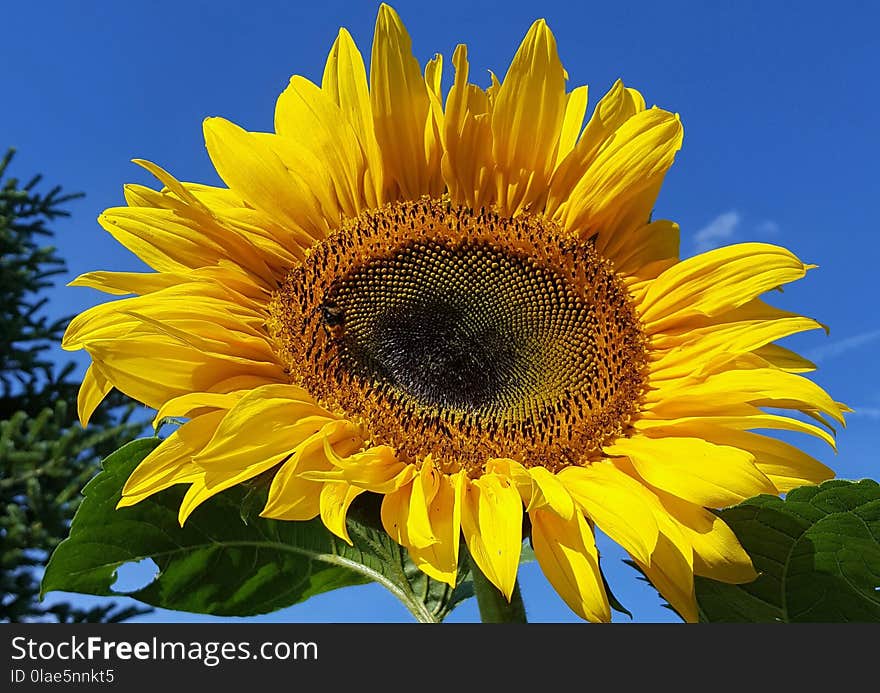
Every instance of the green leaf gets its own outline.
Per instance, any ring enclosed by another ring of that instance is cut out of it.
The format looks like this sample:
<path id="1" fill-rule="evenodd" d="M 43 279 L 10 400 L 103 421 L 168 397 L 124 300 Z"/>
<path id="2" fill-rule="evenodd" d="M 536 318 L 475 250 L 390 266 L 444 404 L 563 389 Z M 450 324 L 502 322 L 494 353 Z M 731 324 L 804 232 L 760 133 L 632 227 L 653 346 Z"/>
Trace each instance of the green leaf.
<path id="1" fill-rule="evenodd" d="M 427 577 L 412 564 L 405 551 L 382 530 L 370 508 L 363 503 L 348 524 L 354 547 L 331 534 L 318 519 L 306 522 L 286 522 L 259 518 L 253 511 L 255 489 L 242 486 L 231 488 L 201 505 L 180 528 L 176 517 L 185 488 L 174 486 L 131 507 L 115 510 L 123 485 L 134 468 L 160 441 L 153 438 L 133 441 L 105 459 L 102 471 L 84 488 L 84 498 L 71 525 L 70 536 L 58 546 L 47 565 L 41 592 L 60 590 L 98 595 L 119 595 L 112 589 L 120 565 L 151 558 L 160 569 L 151 583 L 127 596 L 158 607 L 207 614 L 245 616 L 278 610 L 330 590 L 374 580 L 391 590 L 419 621 L 441 621 L 457 603 L 469 596 L 468 564 L 461 565 L 458 587 L 454 589 Z"/>
<path id="2" fill-rule="evenodd" d="M 602 578 L 603 584 L 611 609 L 627 616 L 632 620 L 633 616 L 631 612 L 619 601 L 612 591 L 603 571 L 600 569 L 600 574 Z"/>
<path id="3" fill-rule="evenodd" d="M 720 516 L 731 527 L 752 559 L 759 576 L 754 582 L 742 585 L 730 585 L 697 577 L 696 590 L 702 621 L 712 622 L 880 622 L 880 484 L 871 480 L 853 481 L 831 480 L 816 486 L 806 486 L 790 491 L 785 500 L 774 496 L 761 495 L 719 512 Z"/>

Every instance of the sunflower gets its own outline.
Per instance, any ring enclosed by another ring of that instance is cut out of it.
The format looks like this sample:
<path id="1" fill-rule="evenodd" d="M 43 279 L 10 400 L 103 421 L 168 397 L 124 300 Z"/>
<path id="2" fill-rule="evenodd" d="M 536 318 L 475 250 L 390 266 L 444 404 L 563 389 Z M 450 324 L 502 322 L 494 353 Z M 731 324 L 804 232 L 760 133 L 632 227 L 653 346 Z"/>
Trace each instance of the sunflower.
<path id="1" fill-rule="evenodd" d="M 299 521 L 320 517 L 329 530 L 347 541 L 347 510 L 361 493 L 380 494 L 382 525 L 428 576 L 454 585 L 462 535 L 476 567 L 509 599 L 513 591 L 525 532 L 547 579 L 575 613 L 591 621 L 611 620 L 594 535 L 596 527 L 622 546 L 669 603 L 688 621 L 697 620 L 694 575 L 736 584 L 753 580 L 756 572 L 735 536 L 711 509 L 830 478 L 832 471 L 800 450 L 754 429 L 799 431 L 835 444 L 828 417 L 842 423 L 845 408 L 802 374 L 815 366 L 774 341 L 821 326 L 817 321 L 770 306 L 760 295 L 803 277 L 810 268 L 784 248 L 762 243 L 738 244 L 679 260 L 677 224 L 650 218 L 659 190 L 683 138 L 679 115 L 647 105 L 639 92 L 618 82 L 599 100 L 585 126 L 587 86 L 566 90 L 567 77 L 546 21 L 533 23 L 504 76 L 485 89 L 470 83 L 466 46 L 453 53 L 454 81 L 443 99 L 441 55 L 421 69 L 399 15 L 383 4 L 378 11 L 369 73 L 348 31 L 340 29 L 319 85 L 295 75 L 277 100 L 273 133 L 251 132 L 216 116 L 203 122 L 207 151 L 226 188 L 181 182 L 154 163 L 137 160 L 163 187 L 125 186 L 127 206 L 108 209 L 98 218 L 102 227 L 155 271 L 142 273 L 89 272 L 71 283 L 126 297 L 91 308 L 72 320 L 62 345 L 91 355 L 77 405 L 83 425 L 112 387 L 157 410 L 157 421 L 174 416 L 186 420 L 135 468 L 118 505 L 127 507 L 175 484 L 187 484 L 180 523 L 212 495 L 259 475 L 270 480 L 263 517 Z"/>

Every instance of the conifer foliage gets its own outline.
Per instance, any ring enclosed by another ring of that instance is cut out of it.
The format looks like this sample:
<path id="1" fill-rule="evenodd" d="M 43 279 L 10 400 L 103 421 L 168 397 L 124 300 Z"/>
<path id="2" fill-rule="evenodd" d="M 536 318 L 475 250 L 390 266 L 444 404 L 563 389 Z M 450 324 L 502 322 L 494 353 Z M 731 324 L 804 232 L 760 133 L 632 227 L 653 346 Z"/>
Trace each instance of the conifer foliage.
<path id="1" fill-rule="evenodd" d="M 48 227 L 57 218 L 69 216 L 66 205 L 83 195 L 63 193 L 60 185 L 40 193 L 41 176 L 37 175 L 24 184 L 7 174 L 14 152 L 10 149 L 0 161 L 0 622 L 45 621 L 76 622 L 121 621 L 144 611 L 138 608 L 120 607 L 114 602 L 83 608 L 55 600 L 39 602 L 39 584 L 43 568 L 53 549 L 66 535 L 86 481 L 99 471 L 101 459 L 140 432 L 142 424 L 131 420 L 132 408 L 120 398 L 113 399 L 100 408 L 86 430 L 76 420 L 76 363 L 60 359 L 58 345 L 69 317 L 50 318 L 47 293 L 57 276 L 66 272 L 66 263 L 51 243 L 54 231 Z"/>

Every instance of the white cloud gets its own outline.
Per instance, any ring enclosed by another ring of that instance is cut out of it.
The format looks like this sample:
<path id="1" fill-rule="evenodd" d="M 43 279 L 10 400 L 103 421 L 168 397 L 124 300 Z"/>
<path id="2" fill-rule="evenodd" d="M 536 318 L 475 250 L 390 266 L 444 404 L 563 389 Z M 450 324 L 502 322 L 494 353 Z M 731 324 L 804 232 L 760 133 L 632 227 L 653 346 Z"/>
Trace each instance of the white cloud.
<path id="1" fill-rule="evenodd" d="M 742 219 L 738 212 L 732 210 L 720 214 L 694 234 L 694 242 L 695 252 L 700 253 L 724 245 L 735 233 Z"/>
<path id="2" fill-rule="evenodd" d="M 880 329 L 875 329 L 821 346 L 813 349 L 805 354 L 807 358 L 817 363 L 824 360 L 837 357 L 852 350 L 859 348 L 867 344 L 880 339 Z"/>
<path id="3" fill-rule="evenodd" d="M 779 234 L 781 229 L 778 223 L 769 219 L 767 220 L 763 220 L 756 225 L 755 230 L 756 233 L 763 236 L 775 236 Z"/>
<path id="4" fill-rule="evenodd" d="M 736 241 L 743 225 L 743 217 L 737 210 L 731 210 L 720 214 L 696 232 L 693 237 L 694 253 L 701 253 Z M 752 233 L 757 236 L 770 237 L 779 235 L 781 231 L 780 224 L 770 219 L 764 219 L 752 226 Z"/>
<path id="5" fill-rule="evenodd" d="M 853 412 L 846 416 L 851 416 L 862 417 L 874 420 L 880 420 L 880 408 L 876 407 L 853 407 Z"/>

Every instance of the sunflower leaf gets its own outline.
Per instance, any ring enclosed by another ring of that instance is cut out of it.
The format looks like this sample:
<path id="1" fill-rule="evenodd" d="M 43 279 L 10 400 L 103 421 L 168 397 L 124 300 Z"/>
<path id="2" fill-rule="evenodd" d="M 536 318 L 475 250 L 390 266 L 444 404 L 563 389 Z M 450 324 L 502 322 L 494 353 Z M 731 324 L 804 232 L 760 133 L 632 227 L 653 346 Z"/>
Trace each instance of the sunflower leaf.
<path id="1" fill-rule="evenodd" d="M 742 585 L 731 585 L 697 577 L 696 591 L 702 621 L 711 622 L 880 622 L 880 484 L 868 479 L 856 482 L 840 480 L 827 481 L 818 486 L 804 486 L 789 492 L 785 500 L 774 496 L 761 495 L 719 512 L 751 557 L 759 576 L 755 581 Z"/>
<path id="2" fill-rule="evenodd" d="M 406 552 L 383 532 L 357 520 L 349 521 L 354 547 L 347 544 L 327 531 L 319 520 L 304 522 L 283 522 L 257 517 L 250 507 L 260 491 L 240 486 L 227 490 L 201 505 L 181 529 L 176 518 L 185 487 L 175 486 L 128 508 L 116 509 L 124 483 L 137 464 L 160 442 L 156 437 L 131 442 L 103 460 L 103 470 L 86 485 L 83 500 L 72 523 L 69 537 L 58 546 L 48 563 L 42 584 L 42 593 L 57 590 L 107 596 L 121 594 L 114 590 L 118 569 L 125 564 L 152 558 L 159 570 L 150 584 L 125 594 L 153 606 L 190 612 L 230 616 L 247 616 L 281 609 L 323 592 L 376 580 L 397 595 L 418 619 L 439 621 L 468 594 L 465 574 L 455 590 L 429 579 L 408 562 Z"/>
<path id="3" fill-rule="evenodd" d="M 604 588 L 609 602 L 609 606 L 616 612 L 626 615 L 632 620 L 634 615 L 619 601 L 612 591 L 610 586 L 603 571 L 600 568 L 600 574 L 602 578 Z"/>

